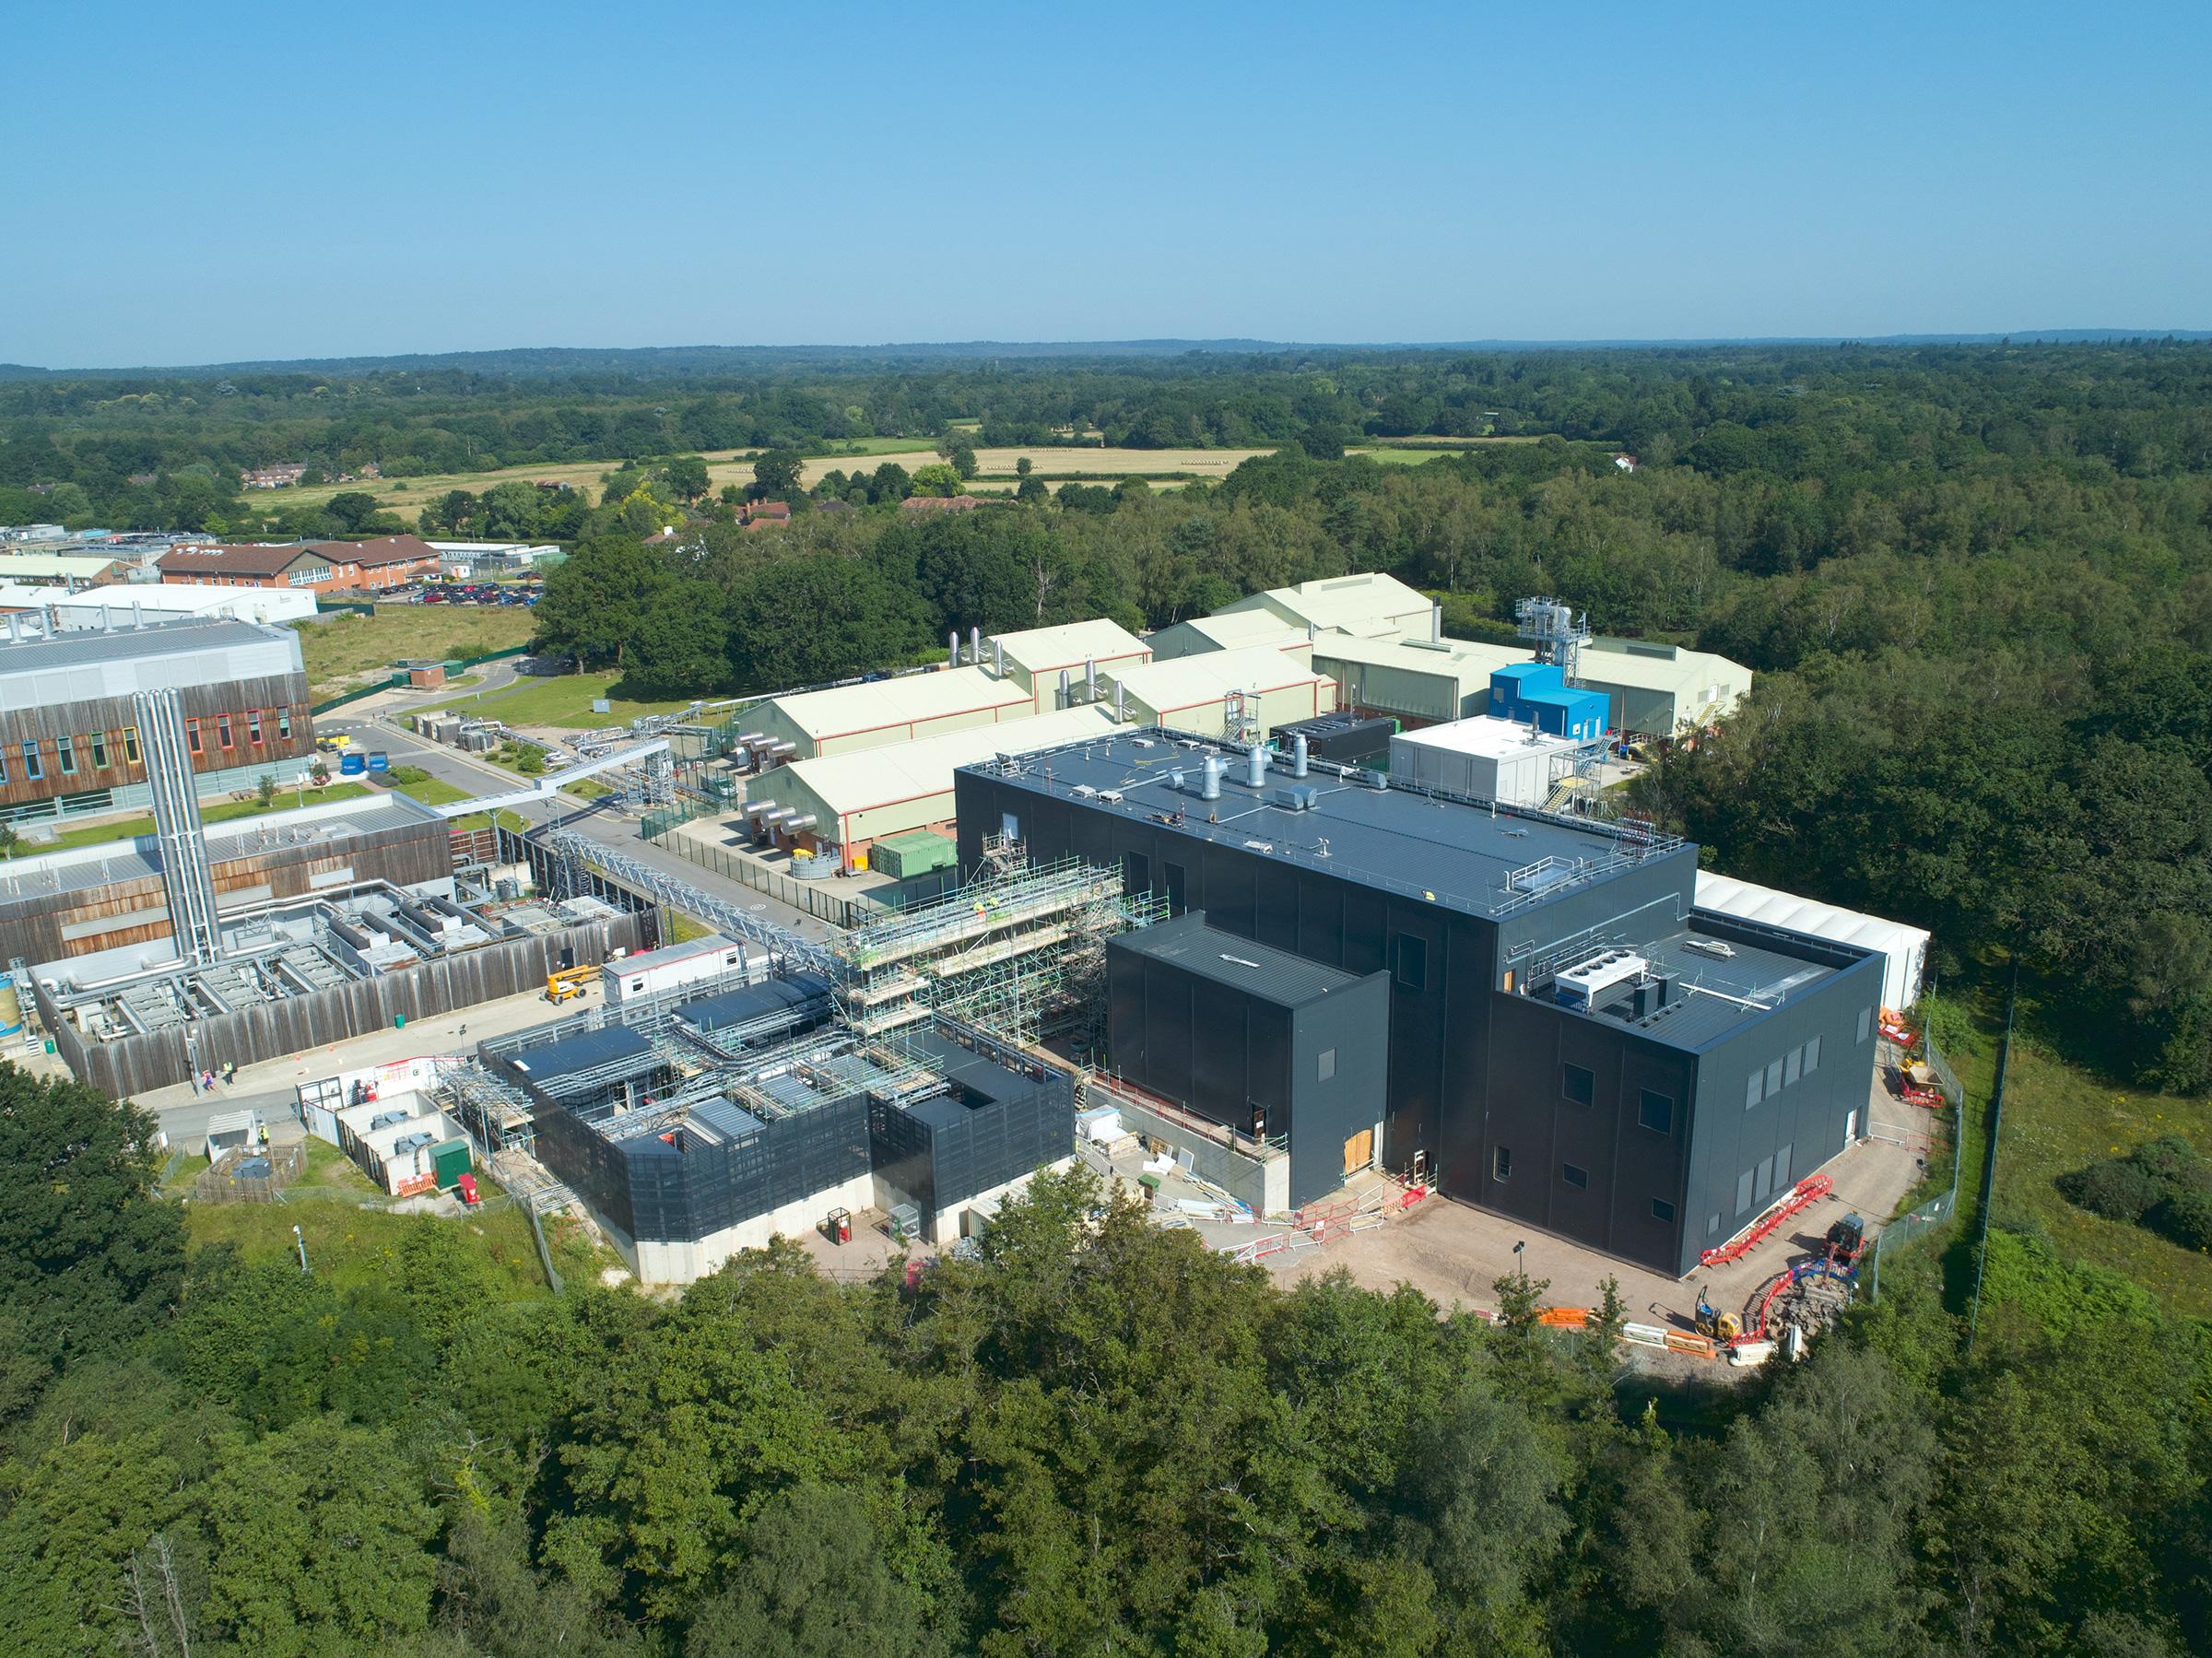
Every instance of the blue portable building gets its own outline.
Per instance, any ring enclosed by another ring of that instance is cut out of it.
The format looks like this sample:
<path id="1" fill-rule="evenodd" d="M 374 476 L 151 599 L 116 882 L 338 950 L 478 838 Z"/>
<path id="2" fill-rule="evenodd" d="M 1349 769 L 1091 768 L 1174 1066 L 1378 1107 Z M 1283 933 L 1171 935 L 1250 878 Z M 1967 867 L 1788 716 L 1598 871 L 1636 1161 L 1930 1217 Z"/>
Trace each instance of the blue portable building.
<path id="1" fill-rule="evenodd" d="M 1490 676 L 1490 715 L 1534 725 L 1542 732 L 1583 742 L 1597 742 L 1606 730 L 1609 703 L 1606 693 L 1567 687 L 1559 665 L 1528 661 L 1494 669 Z"/>

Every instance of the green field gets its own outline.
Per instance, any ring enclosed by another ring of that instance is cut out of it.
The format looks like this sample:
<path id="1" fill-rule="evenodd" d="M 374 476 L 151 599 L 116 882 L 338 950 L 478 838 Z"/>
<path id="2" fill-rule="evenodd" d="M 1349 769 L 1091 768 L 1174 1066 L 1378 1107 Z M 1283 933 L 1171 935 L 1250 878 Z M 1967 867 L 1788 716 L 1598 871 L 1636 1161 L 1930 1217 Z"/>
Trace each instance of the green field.
<path id="1" fill-rule="evenodd" d="M 396 660 L 465 658 L 527 643 L 533 629 L 533 612 L 525 606 L 428 606 L 398 605 L 379 607 L 373 615 L 348 614 L 293 625 L 300 639 L 303 662 L 313 697 L 320 700 L 388 675 Z"/>
<path id="2" fill-rule="evenodd" d="M 556 676 L 523 676 L 505 687 L 439 701 L 429 706 L 477 717 L 495 718 L 510 725 L 587 730 L 619 723 L 648 715 L 676 711 L 689 705 L 686 700 L 651 701 L 634 700 L 617 693 L 620 672 L 611 670 Z M 591 703 L 601 697 L 612 701 L 612 712 L 594 713 Z"/>
<path id="3" fill-rule="evenodd" d="M 2212 1101 L 2147 1092 L 2111 1081 L 2063 1058 L 2024 1029 L 2017 1030 L 2009 1061 L 1992 1209 L 1995 1224 L 2041 1229 L 2065 1256 L 2123 1275 L 2150 1289 L 2177 1311 L 2212 1319 L 2212 1262 L 2144 1227 L 2103 1218 L 2067 1203 L 2053 1184 L 2058 1177 L 2164 1135 L 2179 1135 L 2212 1153 Z M 1971 1099 L 1960 1177 L 1960 1212 L 1971 1220 L 1987 1145 L 1987 1098 L 1993 1082 L 2003 996 L 2000 989 L 1977 1006 L 1977 1028 L 1971 1038 L 1952 1041 L 1947 1051 Z M 2024 995 L 2018 1024 L 2031 1023 Z"/>
<path id="4" fill-rule="evenodd" d="M 1418 449 L 1401 447 L 1362 447 L 1347 451 L 1347 456 L 1360 456 L 1381 464 L 1409 466 L 1421 464 L 1440 458 L 1450 452 L 1434 449 Z"/>
<path id="5" fill-rule="evenodd" d="M 383 1211 L 384 1197 L 335 1146 L 310 1138 L 307 1173 L 283 1204 L 190 1204 L 186 1210 L 191 1243 L 194 1249 L 216 1243 L 232 1243 L 246 1260 L 296 1260 L 293 1226 L 300 1228 L 312 1272 L 341 1288 L 385 1283 L 395 1245 L 407 1228 L 428 1224 L 461 1228 L 482 1245 L 498 1295 L 509 1300 L 535 1299 L 549 1294 L 524 1211 L 511 1203 L 488 1202 L 485 1210 L 464 1217 L 425 1217 Z M 613 1259 L 594 1250 L 574 1221 L 547 1219 L 547 1240 L 559 1271 L 582 1282 Z M 498 1186 L 479 1168 L 477 1179 L 488 1200 L 501 1197 Z"/>
<path id="6" fill-rule="evenodd" d="M 50 842 L 24 842 L 26 853 L 53 851 L 152 834 L 155 821 L 148 814 L 91 824 L 61 832 Z M 201 803 L 202 822 L 211 825 L 258 815 L 264 810 L 256 800 L 229 800 L 218 804 Z M 319 790 L 308 791 L 310 803 L 356 798 L 371 793 L 363 783 L 335 782 Z M 301 803 L 298 791 L 279 789 L 269 810 L 285 810 Z"/>

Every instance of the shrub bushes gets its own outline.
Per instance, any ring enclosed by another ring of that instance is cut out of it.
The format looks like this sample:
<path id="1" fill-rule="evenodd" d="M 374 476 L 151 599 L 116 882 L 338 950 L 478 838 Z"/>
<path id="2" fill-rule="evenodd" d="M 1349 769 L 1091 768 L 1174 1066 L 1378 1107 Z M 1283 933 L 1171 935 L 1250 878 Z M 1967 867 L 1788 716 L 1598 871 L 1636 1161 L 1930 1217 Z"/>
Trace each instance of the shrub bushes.
<path id="1" fill-rule="evenodd" d="M 2108 1158 L 2058 1178 L 2056 1184 L 2062 1195 L 2078 1207 L 2109 1219 L 2147 1226 L 2186 1248 L 2212 1252 L 2212 1167 L 2184 1137 L 2166 1136 L 2145 1144 L 2124 1158 Z"/>

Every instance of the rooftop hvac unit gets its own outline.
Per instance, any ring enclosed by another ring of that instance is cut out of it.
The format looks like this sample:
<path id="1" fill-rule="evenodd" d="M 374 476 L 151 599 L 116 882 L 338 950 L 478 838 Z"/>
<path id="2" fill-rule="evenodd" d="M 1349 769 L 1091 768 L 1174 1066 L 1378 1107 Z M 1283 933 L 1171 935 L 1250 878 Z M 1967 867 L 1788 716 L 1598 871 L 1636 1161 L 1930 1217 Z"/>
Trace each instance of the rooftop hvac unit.
<path id="1" fill-rule="evenodd" d="M 1644 957 L 1626 950 L 1609 950 L 1558 973 L 1556 980 L 1556 999 L 1562 1005 L 1587 1011 L 1600 1005 L 1611 991 L 1641 979 L 1648 973 L 1650 964 Z"/>
<path id="2" fill-rule="evenodd" d="M 1317 805 L 1318 791 L 1312 786 L 1294 786 L 1277 789 L 1271 796 L 1271 804 L 1281 809 L 1297 812 L 1311 811 Z"/>

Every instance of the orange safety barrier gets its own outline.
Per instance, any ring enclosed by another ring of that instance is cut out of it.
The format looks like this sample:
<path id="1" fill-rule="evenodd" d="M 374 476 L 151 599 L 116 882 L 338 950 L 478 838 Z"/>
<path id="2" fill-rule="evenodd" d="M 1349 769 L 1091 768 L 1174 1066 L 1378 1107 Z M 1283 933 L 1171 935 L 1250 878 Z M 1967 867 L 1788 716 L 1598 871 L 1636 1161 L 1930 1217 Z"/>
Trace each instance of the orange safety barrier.
<path id="1" fill-rule="evenodd" d="M 1711 1358 L 1714 1352 L 1713 1343 L 1707 1337 L 1677 1332 L 1668 1332 L 1666 1338 L 1667 1348 L 1671 1351 Z"/>
<path id="2" fill-rule="evenodd" d="M 1700 1265 L 1710 1266 L 1737 1260 L 1781 1228 L 1786 1221 L 1832 1193 L 1833 1180 L 1825 1174 L 1815 1174 L 1797 1183 L 1787 1195 L 1763 1213 L 1747 1231 L 1721 1246 L 1700 1252 Z"/>
<path id="3" fill-rule="evenodd" d="M 1537 1323 L 1547 1326 L 1566 1328 L 1585 1328 L 1589 1321 L 1589 1310 L 1579 1308 L 1547 1308 L 1539 1311 Z"/>

